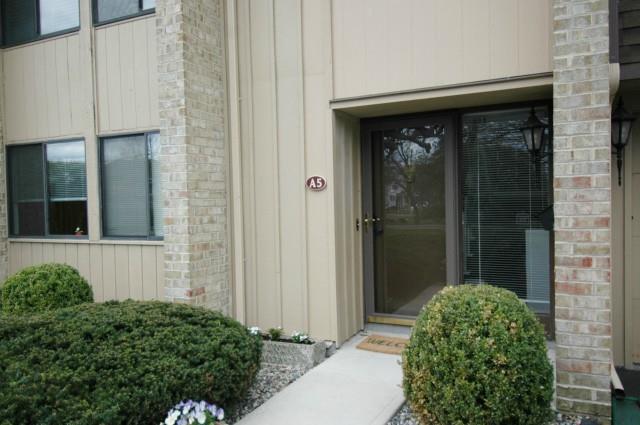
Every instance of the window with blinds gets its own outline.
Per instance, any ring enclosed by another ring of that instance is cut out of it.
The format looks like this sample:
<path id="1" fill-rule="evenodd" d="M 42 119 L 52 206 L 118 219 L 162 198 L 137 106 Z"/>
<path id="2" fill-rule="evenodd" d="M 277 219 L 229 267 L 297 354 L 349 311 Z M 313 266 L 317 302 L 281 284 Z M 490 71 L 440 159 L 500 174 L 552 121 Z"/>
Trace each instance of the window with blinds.
<path id="1" fill-rule="evenodd" d="M 155 0 L 95 0 L 94 6 L 96 23 L 110 22 L 115 20 L 127 18 L 153 11 L 155 7 Z"/>
<path id="2" fill-rule="evenodd" d="M 102 138 L 101 149 L 103 231 L 104 236 L 111 237 L 142 238 L 157 238 L 162 236 L 163 224 L 163 214 L 159 156 L 159 137 L 157 132 L 137 135 Z"/>
<path id="3" fill-rule="evenodd" d="M 14 45 L 31 41 L 50 35 L 57 34 L 79 28 L 79 0 L 1 0 L 2 12 L 2 23 L 3 45 Z"/>
<path id="4" fill-rule="evenodd" d="M 542 154 L 542 159 L 532 161 L 519 129 L 528 117 L 530 108 L 464 114 L 462 118 L 463 174 L 463 189 L 464 279 L 466 283 L 483 283 L 499 286 L 513 291 L 535 311 L 542 314 L 550 313 L 551 256 L 552 206 L 552 169 L 551 156 Z M 547 107 L 538 107 L 536 111 L 537 116 L 545 122 L 548 118 Z M 547 153 L 550 144 L 546 143 Z"/>
<path id="5" fill-rule="evenodd" d="M 68 141 L 8 147 L 8 179 L 10 211 L 10 235 L 15 236 L 45 236 L 68 235 L 81 236 L 86 235 L 87 221 L 86 172 L 84 141 Z"/>

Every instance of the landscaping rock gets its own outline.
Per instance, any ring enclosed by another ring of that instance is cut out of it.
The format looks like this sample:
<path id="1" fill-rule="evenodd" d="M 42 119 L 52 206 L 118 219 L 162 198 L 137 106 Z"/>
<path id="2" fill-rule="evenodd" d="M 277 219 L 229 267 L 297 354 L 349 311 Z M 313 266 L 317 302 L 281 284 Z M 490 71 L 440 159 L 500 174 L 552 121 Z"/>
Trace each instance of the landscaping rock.
<path id="1" fill-rule="evenodd" d="M 263 363 L 261 368 L 256 377 L 254 383 L 250 388 L 238 411 L 230 415 L 227 419 L 227 424 L 233 424 L 254 410 L 287 386 L 302 376 L 307 370 L 305 367 Z M 289 344 L 293 346 L 298 344 Z"/>

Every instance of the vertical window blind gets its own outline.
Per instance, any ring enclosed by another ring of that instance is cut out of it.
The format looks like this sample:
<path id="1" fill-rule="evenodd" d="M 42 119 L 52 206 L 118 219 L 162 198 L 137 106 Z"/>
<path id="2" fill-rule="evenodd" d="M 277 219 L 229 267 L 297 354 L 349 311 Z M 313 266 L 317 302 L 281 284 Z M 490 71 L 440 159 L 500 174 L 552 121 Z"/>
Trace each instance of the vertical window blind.
<path id="1" fill-rule="evenodd" d="M 159 138 L 157 133 L 106 138 L 102 140 L 102 193 L 103 235 L 110 237 L 126 237 L 141 238 L 162 236 L 163 221 L 159 153 Z"/>
<path id="2" fill-rule="evenodd" d="M 530 155 L 523 142 L 519 129 L 528 116 L 529 108 L 463 114 L 463 177 L 464 279 L 466 283 L 484 283 L 499 286 L 513 291 L 538 313 L 549 313 L 550 309 L 551 255 L 550 240 L 552 209 L 552 171 L 551 156 L 545 156 L 536 163 L 532 162 Z M 536 108 L 537 116 L 545 121 L 548 116 L 547 107 Z"/>
<path id="3" fill-rule="evenodd" d="M 79 27 L 79 0 L 39 0 L 40 28 L 40 33 L 43 35 L 59 32 L 70 28 Z"/>
<path id="4" fill-rule="evenodd" d="M 128 0 L 96 0 L 96 14 L 97 22 L 104 22 L 138 14 L 145 11 L 150 10 L 155 8 L 155 0 Z"/>

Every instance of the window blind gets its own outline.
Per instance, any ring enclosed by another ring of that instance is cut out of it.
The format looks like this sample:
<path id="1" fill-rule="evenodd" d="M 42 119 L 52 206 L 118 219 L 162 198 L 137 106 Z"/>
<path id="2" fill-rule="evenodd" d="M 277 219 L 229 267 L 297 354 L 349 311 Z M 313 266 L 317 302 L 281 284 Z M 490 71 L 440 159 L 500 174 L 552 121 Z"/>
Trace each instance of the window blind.
<path id="1" fill-rule="evenodd" d="M 467 114 L 463 116 L 463 189 L 464 249 L 464 278 L 466 283 L 484 283 L 499 286 L 513 291 L 536 311 L 542 313 L 549 313 L 550 281 L 550 229 L 544 219 L 546 213 L 552 204 L 552 167 L 549 156 L 534 164 L 523 142 L 519 129 L 528 116 L 529 108 Z M 538 108 L 535 113 L 544 121 L 547 117 L 547 108 Z"/>
<path id="2" fill-rule="evenodd" d="M 150 167 L 151 204 L 152 222 L 152 232 L 154 236 L 163 236 L 164 216 L 164 210 L 161 179 L 161 165 L 159 157 L 160 153 L 159 133 L 152 133 L 148 135 L 148 143 Z"/>
<path id="3" fill-rule="evenodd" d="M 127 16 L 136 14 L 140 12 L 139 0 L 97 0 L 97 13 L 98 21 L 102 22 Z"/>
<path id="4" fill-rule="evenodd" d="M 104 235 L 109 236 L 134 237 L 147 237 L 149 231 L 147 206 L 149 197 L 149 187 L 148 164 L 146 149 L 146 135 L 104 139 L 102 145 L 102 175 L 103 197 L 102 202 Z"/>
<path id="5" fill-rule="evenodd" d="M 75 142 L 53 143 L 46 145 L 47 162 L 48 194 L 50 200 L 55 202 L 85 200 L 87 196 L 84 141 L 73 141 Z"/>
<path id="6" fill-rule="evenodd" d="M 39 0 L 40 26 L 40 31 L 41 35 L 50 34 L 79 26 L 79 0 Z"/>

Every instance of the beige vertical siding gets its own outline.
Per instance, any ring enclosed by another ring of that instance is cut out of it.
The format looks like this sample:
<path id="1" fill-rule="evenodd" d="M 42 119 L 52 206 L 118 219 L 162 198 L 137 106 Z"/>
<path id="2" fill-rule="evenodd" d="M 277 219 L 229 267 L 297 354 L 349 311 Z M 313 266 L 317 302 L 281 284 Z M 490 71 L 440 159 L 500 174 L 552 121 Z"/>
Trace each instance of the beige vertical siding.
<path id="1" fill-rule="evenodd" d="M 5 106 L 4 110 L 5 122 L 4 129 L 7 142 L 74 136 L 82 133 L 85 116 L 83 112 L 82 94 L 83 90 L 82 80 L 78 74 L 81 67 L 79 35 L 70 35 L 63 37 L 5 50 L 3 64 Z"/>
<path id="2" fill-rule="evenodd" d="M 100 134 L 151 129 L 159 127 L 157 69 L 156 32 L 155 17 L 151 16 L 119 23 L 95 29 L 95 56 L 98 128 Z"/>
<path id="3" fill-rule="evenodd" d="M 242 189 L 242 212 L 236 211 L 236 220 L 242 220 L 244 237 L 244 282 L 245 299 L 237 301 L 243 303 L 247 323 L 264 327 L 283 326 L 286 331 L 304 330 L 319 338 L 337 339 L 337 325 L 335 271 L 335 251 L 333 221 L 333 185 L 338 183 L 332 180 L 331 112 L 328 107 L 330 96 L 330 3 L 322 0 L 306 1 L 297 0 L 259 1 L 240 0 L 236 4 L 237 45 L 239 98 L 229 100 L 238 103 L 240 131 L 238 143 L 241 149 Z M 330 181 L 327 191 L 319 193 L 306 192 L 304 185 L 305 178 L 312 174 L 325 175 Z"/>
<path id="4" fill-rule="evenodd" d="M 336 274 L 338 313 L 338 340 L 343 341 L 364 327 L 364 313 L 362 265 L 362 248 L 361 231 L 356 230 L 355 219 L 361 217 L 361 213 L 360 138 L 360 124 L 359 120 L 337 111 L 334 118 L 334 155 L 335 205 L 336 261 Z"/>
<path id="5" fill-rule="evenodd" d="M 53 262 L 68 264 L 78 269 L 91 285 L 94 292 L 94 299 L 98 301 L 133 299 L 140 300 L 164 300 L 164 294 L 164 249 L 162 245 L 111 244 L 105 243 L 80 243 L 15 241 L 9 243 L 9 267 L 11 275 L 27 266 Z"/>
<path id="6" fill-rule="evenodd" d="M 282 326 L 288 331 L 304 329 L 316 337 L 343 341 L 364 326 L 361 241 L 354 224 L 360 212 L 359 120 L 331 110 L 330 102 L 336 98 L 422 88 L 549 72 L 551 68 L 549 46 L 551 1 L 497 0 L 419 0 L 391 2 L 384 0 L 227 0 L 230 28 L 231 81 L 238 91 L 230 90 L 231 128 L 239 131 L 231 139 L 233 172 L 241 173 L 242 208 L 234 208 L 234 223 L 241 223 L 240 241 L 234 246 L 243 246 L 243 258 L 233 259 L 243 267 L 236 283 L 236 294 L 242 294 L 237 310 L 245 316 L 247 324 L 264 327 Z M 318 194 L 304 190 L 305 177 L 320 174 L 328 179 L 328 189 Z"/>
<path id="7" fill-rule="evenodd" d="M 552 71 L 551 56 L 551 17 L 552 5 L 550 0 L 407 0 L 399 1 L 377 0 L 333 0 L 332 28 L 333 34 L 334 98 L 340 98 L 408 90 L 548 72 Z"/>

